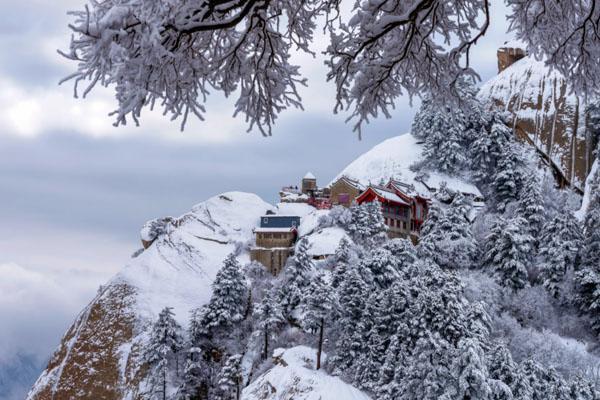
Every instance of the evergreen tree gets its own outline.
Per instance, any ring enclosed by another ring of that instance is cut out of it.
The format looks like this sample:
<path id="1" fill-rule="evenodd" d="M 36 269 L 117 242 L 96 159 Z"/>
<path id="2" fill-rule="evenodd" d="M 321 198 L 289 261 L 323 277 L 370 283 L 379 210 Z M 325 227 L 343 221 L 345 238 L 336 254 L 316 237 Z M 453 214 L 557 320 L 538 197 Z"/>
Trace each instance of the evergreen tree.
<path id="1" fill-rule="evenodd" d="M 241 267 L 234 254 L 230 254 L 224 262 L 223 266 L 218 272 L 212 285 L 213 292 L 209 304 L 202 309 L 200 327 L 208 334 L 219 328 L 225 328 L 238 323 L 244 319 L 247 308 L 248 290 L 245 278 L 241 270 Z"/>
<path id="2" fill-rule="evenodd" d="M 338 303 L 338 317 L 337 324 L 338 336 L 335 345 L 335 353 L 332 359 L 332 364 L 337 372 L 347 372 L 349 376 L 353 374 L 352 367 L 362 351 L 362 338 L 361 333 L 365 330 L 364 326 L 365 320 L 363 316 L 369 291 L 367 286 L 358 270 L 356 265 L 350 264 L 344 277 L 337 291 Z"/>
<path id="3" fill-rule="evenodd" d="M 176 395 L 176 400 L 200 400 L 204 398 L 203 394 L 207 389 L 207 373 L 202 356 L 202 349 L 192 346 L 187 352 L 187 358 L 184 370 L 183 381 Z"/>
<path id="4" fill-rule="evenodd" d="M 463 196 L 461 193 L 457 193 L 454 197 L 450 206 L 445 209 L 437 208 L 434 212 L 434 220 L 426 222 L 427 227 L 422 234 L 420 244 L 423 249 L 428 255 L 432 259 L 441 267 L 449 269 L 461 269 L 473 267 L 472 266 L 477 254 L 477 248 L 475 240 L 473 236 L 469 216 L 472 206 L 471 201 Z"/>
<path id="5" fill-rule="evenodd" d="M 333 258 L 334 264 L 332 276 L 332 280 L 331 284 L 333 288 L 337 289 L 342 281 L 345 274 L 347 270 L 351 255 L 350 244 L 346 237 L 343 237 L 340 242 L 336 250 Z"/>
<path id="6" fill-rule="evenodd" d="M 570 212 L 564 210 L 564 213 L 559 214 L 544 225 L 539 241 L 539 248 L 538 255 L 540 270 L 540 281 L 553 297 L 558 298 L 560 295 L 560 286 L 568 270 L 574 270 L 582 239 L 582 234 L 578 223 Z"/>
<path id="7" fill-rule="evenodd" d="M 368 247 L 372 247 L 381 244 L 386 238 L 387 227 L 384 220 L 381 209 L 381 204 L 378 200 L 360 205 L 356 205 L 351 208 L 352 218 L 351 222 L 348 227 L 348 230 L 356 242 L 363 244 Z"/>
<path id="8" fill-rule="evenodd" d="M 519 199 L 517 211 L 519 216 L 523 218 L 527 221 L 530 234 L 535 238 L 537 238 L 542 229 L 545 219 L 545 210 L 543 204 L 543 200 L 539 181 L 532 176 L 528 176 L 524 181 L 524 185 Z"/>
<path id="9" fill-rule="evenodd" d="M 236 354 L 227 358 L 225 364 L 221 370 L 218 377 L 218 389 L 215 398 L 218 400 L 239 400 L 242 382 L 241 361 L 243 356 Z"/>
<path id="10" fill-rule="evenodd" d="M 486 400 L 490 398 L 492 392 L 488 380 L 488 373 L 483 351 L 479 342 L 470 338 L 466 338 L 459 341 L 457 349 L 457 357 L 455 357 L 452 367 L 452 372 L 457 379 L 456 392 L 455 398 L 477 400 Z"/>
<path id="11" fill-rule="evenodd" d="M 568 400 L 595 400 L 600 399 L 600 394 L 595 387 L 595 385 L 588 380 L 584 379 L 581 375 L 577 375 L 568 385 Z"/>
<path id="12" fill-rule="evenodd" d="M 498 161 L 492 184 L 493 193 L 496 206 L 500 213 L 504 211 L 508 203 L 518 200 L 522 189 L 524 177 L 523 162 L 520 158 L 515 144 L 508 144 L 503 149 Z"/>
<path id="13" fill-rule="evenodd" d="M 334 303 L 331 287 L 326 283 L 322 274 L 318 273 L 314 277 L 306 293 L 304 308 L 304 314 L 302 323 L 304 328 L 308 331 L 318 334 L 317 358 L 316 369 L 320 369 L 323 344 L 324 340 L 326 322 L 330 319 Z"/>
<path id="14" fill-rule="evenodd" d="M 402 377 L 398 385 L 401 389 L 399 400 L 445 399 L 452 399 L 452 381 L 451 367 L 452 349 L 451 345 L 437 334 L 425 334 L 422 338 L 417 341 L 415 349 L 412 353 L 412 357 L 407 361 L 406 371 L 402 375 Z"/>
<path id="15" fill-rule="evenodd" d="M 144 353 L 144 358 L 149 367 L 149 374 L 152 387 L 151 392 L 151 398 L 160 399 L 165 400 L 167 395 L 166 389 L 167 385 L 169 366 L 169 360 L 176 357 L 178 352 L 183 348 L 183 340 L 181 334 L 181 328 L 174 318 L 174 315 L 171 307 L 165 307 L 159 314 L 158 320 L 154 324 L 150 335 L 150 339 Z"/>
<path id="16" fill-rule="evenodd" d="M 528 285 L 528 277 L 527 266 L 530 262 L 533 240 L 523 227 L 527 222 L 520 217 L 509 220 L 499 218 L 492 228 L 490 234 L 485 238 L 483 265 L 493 270 L 498 281 L 502 285 L 516 290 L 521 289 Z"/>
<path id="17" fill-rule="evenodd" d="M 279 300 L 286 318 L 295 318 L 293 314 L 296 309 L 301 303 L 304 296 L 305 292 L 311 281 L 311 277 L 314 272 L 314 265 L 311 257 L 308 251 L 310 247 L 306 238 L 302 238 L 297 245 L 294 256 L 293 261 L 286 266 L 283 273 L 282 281 L 279 292 Z"/>
<path id="18" fill-rule="evenodd" d="M 433 112 L 428 134 L 425 138 L 422 155 L 426 166 L 431 169 L 447 173 L 455 173 L 463 168 L 466 164 L 466 150 L 461 145 L 461 134 L 465 130 L 464 121 L 464 115 L 461 113 L 451 113 L 437 110 Z"/>
<path id="19" fill-rule="evenodd" d="M 364 273 L 368 273 L 369 279 L 379 288 L 388 288 L 394 280 L 399 276 L 398 263 L 396 259 L 389 250 L 382 248 L 375 248 L 369 252 L 366 256 L 360 263 L 360 270 Z"/>
<path id="20" fill-rule="evenodd" d="M 269 358 L 269 341 L 274 331 L 285 321 L 280 307 L 272 291 L 267 291 L 260 304 L 255 311 L 258 321 L 258 325 L 263 333 L 264 340 L 264 344 L 262 356 L 263 360 Z"/>
<path id="21" fill-rule="evenodd" d="M 489 373 L 491 378 L 501 381 L 510 387 L 513 387 L 519 379 L 518 376 L 518 365 L 513 360 L 511 353 L 505 345 L 499 344 L 493 348 L 490 356 L 489 365 Z"/>
<path id="22" fill-rule="evenodd" d="M 483 128 L 480 130 L 480 134 L 476 136 L 470 147 L 470 152 L 471 168 L 477 180 L 482 183 L 487 184 L 491 183 L 494 179 L 498 167 L 498 163 L 506 146 L 510 144 L 513 139 L 513 133 L 506 125 L 497 114 L 492 116 L 489 129 Z"/>

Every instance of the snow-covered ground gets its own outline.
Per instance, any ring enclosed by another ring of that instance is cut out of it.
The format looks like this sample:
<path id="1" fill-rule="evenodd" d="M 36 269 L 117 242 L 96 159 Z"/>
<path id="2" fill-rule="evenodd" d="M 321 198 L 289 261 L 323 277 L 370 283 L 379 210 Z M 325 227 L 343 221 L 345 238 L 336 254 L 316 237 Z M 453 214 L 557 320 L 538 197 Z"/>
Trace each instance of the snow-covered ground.
<path id="1" fill-rule="evenodd" d="M 388 139 L 372 148 L 347 166 L 341 173 L 337 175 L 331 183 L 337 181 L 342 175 L 357 180 L 363 185 L 378 184 L 382 181 L 387 182 L 391 177 L 405 183 L 414 185 L 416 191 L 421 194 L 427 196 L 431 195 L 427 187 L 416 178 L 418 174 L 410 169 L 410 166 L 421 159 L 422 147 L 411 134 L 406 134 Z M 446 175 L 441 173 L 431 172 L 428 178 L 424 180 L 429 188 L 439 189 L 444 181 L 448 188 L 454 190 L 480 197 L 481 193 L 474 185 L 459 178 Z"/>
<path id="2" fill-rule="evenodd" d="M 316 350 L 305 346 L 299 346 L 288 349 L 276 349 L 273 354 L 275 365 L 269 370 L 242 391 L 242 400 L 370 400 L 369 396 L 338 378 L 331 376 L 322 370 L 315 370 L 316 360 Z M 322 358 L 326 359 L 325 353 Z"/>

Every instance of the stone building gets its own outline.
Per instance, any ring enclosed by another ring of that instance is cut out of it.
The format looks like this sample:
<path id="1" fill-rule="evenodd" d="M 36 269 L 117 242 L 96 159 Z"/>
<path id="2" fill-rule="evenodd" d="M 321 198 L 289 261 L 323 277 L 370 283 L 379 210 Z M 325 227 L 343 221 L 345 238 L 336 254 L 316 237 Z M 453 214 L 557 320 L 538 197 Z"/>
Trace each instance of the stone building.
<path id="1" fill-rule="evenodd" d="M 260 227 L 254 229 L 255 237 L 255 246 L 251 247 L 250 256 L 251 260 L 259 262 L 265 266 L 267 270 L 274 275 L 278 275 L 284 267 L 288 257 L 292 254 L 297 237 L 297 229 L 300 223 L 300 217 L 296 216 L 278 215 L 266 215 L 261 218 Z"/>
<path id="2" fill-rule="evenodd" d="M 315 191 L 317 191 L 317 188 L 318 190 L 316 177 L 310 172 L 308 172 L 304 177 L 302 180 L 301 187 L 301 192 L 304 194 L 310 195 L 314 195 Z"/>
<path id="3" fill-rule="evenodd" d="M 354 201 L 365 189 L 365 187 L 357 181 L 345 176 L 343 176 L 330 185 L 330 201 L 332 205 L 341 205 L 345 207 L 350 207 Z"/>

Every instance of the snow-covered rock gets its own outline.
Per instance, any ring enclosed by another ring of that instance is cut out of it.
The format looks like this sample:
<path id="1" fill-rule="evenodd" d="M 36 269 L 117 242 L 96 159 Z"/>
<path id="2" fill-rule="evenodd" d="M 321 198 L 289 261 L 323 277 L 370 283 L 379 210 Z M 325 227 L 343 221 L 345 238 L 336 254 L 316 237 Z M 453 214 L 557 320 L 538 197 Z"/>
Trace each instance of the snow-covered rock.
<path id="1" fill-rule="evenodd" d="M 192 212 L 165 222 L 163 229 L 155 230 L 152 245 L 137 257 L 132 259 L 109 283 L 100 288 L 99 293 L 81 313 L 67 332 L 48 365 L 28 395 L 28 399 L 48 399 L 99 398 L 111 399 L 138 398 L 138 385 L 144 374 L 140 357 L 141 349 L 147 339 L 148 330 L 162 308 L 172 306 L 178 322 L 185 327 L 188 323 L 190 310 L 203 305 L 210 299 L 212 283 L 226 256 L 235 251 L 241 262 L 249 260 L 244 244 L 250 241 L 261 216 L 273 207 L 254 194 L 233 192 L 216 196 L 193 207 Z"/>
<path id="2" fill-rule="evenodd" d="M 299 346 L 289 349 L 275 349 L 274 354 L 274 366 L 243 390 L 241 398 L 247 400 L 370 400 L 369 396 L 338 378 L 329 375 L 322 370 L 315 370 L 316 358 L 316 350 L 305 346 Z"/>
<path id="3" fill-rule="evenodd" d="M 585 105 L 582 99 L 571 93 L 563 76 L 547 67 L 544 62 L 536 60 L 532 57 L 525 57 L 510 66 L 482 86 L 478 96 L 488 107 L 505 113 L 514 127 L 519 138 L 532 144 L 551 159 L 570 183 L 583 190 L 583 185 L 592 163 L 591 150 L 587 145 L 585 134 Z"/>
<path id="4" fill-rule="evenodd" d="M 363 185 L 378 184 L 382 181 L 386 182 L 391 178 L 413 185 L 418 193 L 425 196 L 431 196 L 430 189 L 439 189 L 445 181 L 448 188 L 452 190 L 481 197 L 481 193 L 476 186 L 460 178 L 446 175 L 441 173 L 431 172 L 421 180 L 418 173 L 411 170 L 410 166 L 421 159 L 422 147 L 412 135 L 406 134 L 388 139 L 369 150 L 347 166 L 330 184 L 345 176 L 358 181 Z"/>

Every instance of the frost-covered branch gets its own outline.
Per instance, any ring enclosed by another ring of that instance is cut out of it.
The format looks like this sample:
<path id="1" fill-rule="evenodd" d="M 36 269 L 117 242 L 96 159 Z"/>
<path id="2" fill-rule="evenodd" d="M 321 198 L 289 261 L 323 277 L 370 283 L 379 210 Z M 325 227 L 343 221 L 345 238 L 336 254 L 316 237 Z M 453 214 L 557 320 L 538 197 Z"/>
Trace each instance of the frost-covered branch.
<path id="1" fill-rule="evenodd" d="M 287 108 L 303 108 L 298 88 L 307 83 L 299 68 L 290 61 L 292 52 L 298 51 L 316 55 L 312 44 L 319 24 L 330 37 L 330 43 L 325 53 L 329 80 L 333 81 L 338 92 L 334 112 L 347 110 L 357 132 L 371 118 L 382 115 L 389 117 L 398 97 L 407 93 L 410 97 L 427 93 L 434 100 L 449 103 L 457 98 L 456 84 L 459 79 L 479 79 L 470 65 L 470 51 L 485 34 L 491 21 L 489 0 L 372 0 L 356 2 L 349 15 L 341 11 L 343 0 L 90 0 L 84 10 L 73 12 L 72 35 L 69 51 L 60 54 L 78 63 L 77 71 L 64 79 L 74 81 L 75 96 L 85 96 L 97 85 L 114 87 L 118 106 L 113 113 L 116 125 L 125 124 L 129 118 L 138 123 L 143 109 L 157 107 L 172 119 L 180 119 L 182 130 L 190 114 L 202 119 L 205 112 L 204 106 L 210 91 L 217 91 L 236 98 L 234 114 L 243 114 L 250 129 L 256 128 L 269 136 L 278 115 Z M 593 0 L 506 0 L 512 7 L 511 26 L 537 56 L 547 56 L 549 63 L 574 82 L 575 90 L 594 94 L 600 87 L 600 71 L 597 67 L 600 45 L 598 30 L 600 9 Z"/>
<path id="2" fill-rule="evenodd" d="M 600 53 L 600 4 L 595 0 L 506 0 L 513 10 L 512 14 L 509 18 L 511 23 L 511 30 L 515 31 L 518 38 L 526 43 L 530 52 L 541 59 L 545 59 L 550 66 L 556 69 L 569 79 L 574 92 L 581 94 L 596 95 L 600 92 L 600 65 L 599 61 Z"/>

